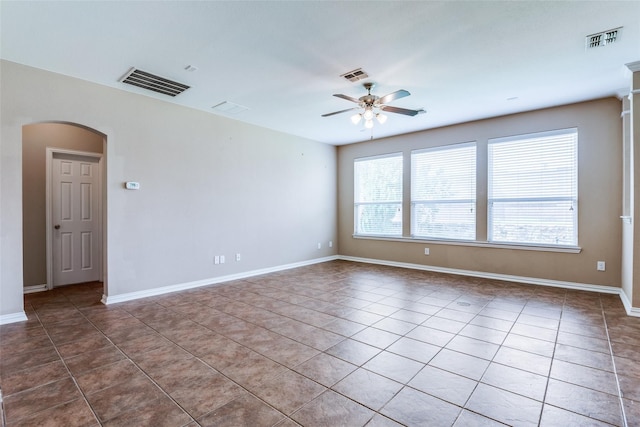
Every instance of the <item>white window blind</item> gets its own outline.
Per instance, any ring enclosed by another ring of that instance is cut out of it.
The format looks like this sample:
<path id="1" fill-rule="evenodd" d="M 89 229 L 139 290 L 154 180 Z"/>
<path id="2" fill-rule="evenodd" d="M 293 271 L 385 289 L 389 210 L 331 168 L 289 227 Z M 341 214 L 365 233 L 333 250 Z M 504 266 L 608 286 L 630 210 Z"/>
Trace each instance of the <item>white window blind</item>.
<path id="1" fill-rule="evenodd" d="M 577 129 L 564 130 L 489 140 L 488 149 L 488 237 L 489 241 L 564 246 L 577 246 L 577 158 L 578 136 Z"/>
<path id="2" fill-rule="evenodd" d="M 402 152 L 388 155 L 354 160 L 354 196 L 355 235 L 365 235 L 402 236 L 402 193 L 403 161 Z"/>
<path id="3" fill-rule="evenodd" d="M 476 240 L 476 145 L 474 142 L 420 150 L 412 152 L 411 161 L 412 166 L 411 177 L 412 236 L 416 237 L 424 237 L 438 239 Z"/>

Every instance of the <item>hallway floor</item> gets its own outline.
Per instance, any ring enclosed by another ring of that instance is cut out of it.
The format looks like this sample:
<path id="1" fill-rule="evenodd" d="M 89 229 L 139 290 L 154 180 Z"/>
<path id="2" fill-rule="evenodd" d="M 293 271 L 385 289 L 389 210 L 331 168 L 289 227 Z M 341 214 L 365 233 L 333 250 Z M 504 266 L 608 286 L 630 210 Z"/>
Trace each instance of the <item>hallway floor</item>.
<path id="1" fill-rule="evenodd" d="M 618 296 L 339 261 L 334 261 L 211 286 L 106 306 L 100 303 L 102 284 L 75 285 L 25 296 L 25 308 L 29 321 L 0 326 L 0 381 L 3 425 L 10 426 L 365 426 L 491 426 L 495 425 L 542 426 L 640 426 L 640 318 L 627 317 Z"/>

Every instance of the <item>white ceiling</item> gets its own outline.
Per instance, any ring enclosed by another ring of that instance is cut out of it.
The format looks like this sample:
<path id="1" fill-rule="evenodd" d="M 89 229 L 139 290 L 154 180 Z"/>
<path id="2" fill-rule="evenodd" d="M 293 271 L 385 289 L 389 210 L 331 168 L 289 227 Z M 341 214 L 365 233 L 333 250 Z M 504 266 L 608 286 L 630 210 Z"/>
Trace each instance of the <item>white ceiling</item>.
<path id="1" fill-rule="evenodd" d="M 74 1 L 1 1 L 1 57 L 7 60 L 154 97 L 215 114 L 210 107 L 225 101 L 248 107 L 248 111 L 227 117 L 314 140 L 338 145 L 448 125 L 472 120 L 627 93 L 631 77 L 624 64 L 640 60 L 640 2 L 636 1 L 476 1 L 468 2 L 456 1 L 172 1 Z M 351 83 L 338 76 L 359 67 L 370 74 L 368 80 L 376 83 L 373 93 L 381 96 L 399 89 L 407 89 L 412 95 L 389 104 L 400 107 L 427 110 L 427 114 L 410 117 L 390 113 L 388 121 L 369 132 L 351 124 L 348 113 L 324 118 L 320 115 L 356 105 L 331 95 L 338 92 L 357 98 L 366 94 L 360 83 Z M 173 99 L 118 82 L 131 66 L 190 85 L 190 89 Z M 585 49 L 585 36 L 623 26 L 617 43 L 590 50 Z M 198 68 L 194 73 L 184 70 L 189 64 Z"/>

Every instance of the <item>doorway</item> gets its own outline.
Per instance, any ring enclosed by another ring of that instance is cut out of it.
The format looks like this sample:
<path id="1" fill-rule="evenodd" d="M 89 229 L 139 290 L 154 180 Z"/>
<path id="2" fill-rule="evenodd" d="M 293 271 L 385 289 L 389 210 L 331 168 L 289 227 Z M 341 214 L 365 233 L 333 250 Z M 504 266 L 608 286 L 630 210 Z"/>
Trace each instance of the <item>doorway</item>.
<path id="1" fill-rule="evenodd" d="M 40 291 L 67 284 L 98 280 L 102 282 L 106 295 L 106 254 L 105 247 L 106 215 L 105 168 L 106 156 L 106 136 L 96 130 L 72 123 L 54 122 L 44 122 L 22 126 L 23 180 L 23 281 L 25 293 Z M 54 163 L 62 171 L 65 179 L 64 184 L 58 183 L 58 195 L 69 198 L 65 202 L 79 201 L 76 207 L 53 207 L 52 175 Z M 52 214 L 71 214 L 73 209 L 79 209 L 79 216 L 92 224 L 91 231 L 81 229 L 82 224 L 61 223 L 62 219 Z M 56 262 L 61 268 L 61 272 L 68 273 L 54 278 L 54 266 Z M 78 176 L 70 180 L 66 172 L 72 172 Z M 65 255 L 59 252 L 66 249 Z M 57 230 L 54 225 L 61 225 Z"/>
<path id="2" fill-rule="evenodd" d="M 101 207 L 101 184 L 102 154 L 47 148 L 47 272 L 48 288 L 78 283 L 101 281 L 101 246 L 102 230 Z"/>

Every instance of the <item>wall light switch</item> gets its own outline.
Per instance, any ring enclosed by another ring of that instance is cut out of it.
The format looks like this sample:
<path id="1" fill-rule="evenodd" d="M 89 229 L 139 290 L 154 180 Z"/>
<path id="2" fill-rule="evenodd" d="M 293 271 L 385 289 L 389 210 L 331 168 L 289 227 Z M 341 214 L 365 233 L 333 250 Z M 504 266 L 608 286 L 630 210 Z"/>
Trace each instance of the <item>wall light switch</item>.
<path id="1" fill-rule="evenodd" d="M 597 261 L 597 271 L 605 271 L 605 267 L 606 267 L 605 261 Z"/>

